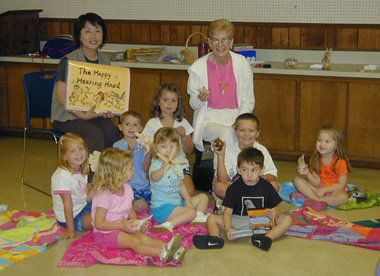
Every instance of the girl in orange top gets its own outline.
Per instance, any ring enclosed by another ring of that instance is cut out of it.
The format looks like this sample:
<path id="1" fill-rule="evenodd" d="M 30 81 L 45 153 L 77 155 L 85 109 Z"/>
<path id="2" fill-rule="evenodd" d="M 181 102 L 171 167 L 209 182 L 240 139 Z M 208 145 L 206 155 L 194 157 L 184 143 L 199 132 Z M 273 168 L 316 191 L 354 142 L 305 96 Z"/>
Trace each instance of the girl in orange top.
<path id="1" fill-rule="evenodd" d="M 347 180 L 351 167 L 347 157 L 343 131 L 333 126 L 323 126 L 319 131 L 315 149 L 310 158 L 309 169 L 303 169 L 297 166 L 297 171 L 302 176 L 297 176 L 293 179 L 293 183 L 297 190 L 307 197 L 309 199 L 326 202 L 330 206 L 338 206 L 347 203 L 348 199 L 347 186 Z"/>

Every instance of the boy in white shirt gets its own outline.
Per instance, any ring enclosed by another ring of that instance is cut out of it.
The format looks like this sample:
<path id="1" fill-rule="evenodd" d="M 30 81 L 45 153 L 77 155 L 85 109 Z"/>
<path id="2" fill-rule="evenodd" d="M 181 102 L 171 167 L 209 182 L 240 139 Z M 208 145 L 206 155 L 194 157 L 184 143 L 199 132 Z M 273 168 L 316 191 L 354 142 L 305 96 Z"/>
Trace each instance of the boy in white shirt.
<path id="1" fill-rule="evenodd" d="M 259 121 L 257 117 L 250 113 L 243 113 L 236 118 L 234 125 L 237 141 L 230 145 L 225 145 L 220 148 L 216 147 L 214 141 L 214 167 L 216 174 L 213 187 L 214 193 L 218 198 L 224 198 L 227 189 L 233 181 L 237 173 L 237 156 L 242 150 L 251 147 L 256 148 L 262 152 L 264 156 L 264 167 L 263 174 L 260 176 L 272 184 L 276 191 L 279 191 L 279 184 L 277 181 L 277 168 L 276 168 L 269 152 L 263 145 L 256 141 L 260 133 Z"/>

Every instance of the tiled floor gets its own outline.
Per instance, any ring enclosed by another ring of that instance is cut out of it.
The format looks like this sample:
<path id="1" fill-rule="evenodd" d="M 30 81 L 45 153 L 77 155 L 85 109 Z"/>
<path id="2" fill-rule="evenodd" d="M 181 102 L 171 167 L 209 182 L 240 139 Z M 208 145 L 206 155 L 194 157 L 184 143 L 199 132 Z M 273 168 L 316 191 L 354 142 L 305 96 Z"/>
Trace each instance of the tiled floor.
<path id="1" fill-rule="evenodd" d="M 87 268 L 57 268 L 56 266 L 71 241 L 60 241 L 52 245 L 44 252 L 28 260 L 4 270 L 0 275 L 120 275 L 124 273 L 131 275 L 227 275 L 235 274 L 246 275 L 376 275 L 376 267 L 380 259 L 380 253 L 377 251 L 333 243 L 307 240 L 290 237 L 283 237 L 274 242 L 268 253 L 251 246 L 248 239 L 242 239 L 236 242 L 227 241 L 225 247 L 220 250 L 198 250 L 194 248 L 190 249 L 185 258 L 183 267 L 176 268 L 172 267 L 164 268 L 150 267 L 128 267 L 97 264 Z M 1 177 L 0 186 L 0 204 L 7 204 L 10 209 L 16 209 L 41 212 L 52 208 L 51 198 L 28 187 L 21 184 L 22 150 L 23 139 L 2 136 L 0 140 L 0 173 Z M 56 148 L 53 142 L 44 140 L 29 139 L 28 161 L 25 180 L 32 185 L 48 193 L 50 192 L 50 177 L 56 166 Z M 354 168 L 348 181 L 371 191 L 380 192 L 380 170 Z M 350 211 L 330 210 L 326 211 L 328 214 L 344 220 L 353 221 L 375 218 L 380 218 L 380 207 Z M 291 180 L 295 173 L 295 163 L 275 161 L 279 171 L 279 179 L 281 183 Z M 285 210 L 294 207 L 286 203 L 280 204 Z"/>

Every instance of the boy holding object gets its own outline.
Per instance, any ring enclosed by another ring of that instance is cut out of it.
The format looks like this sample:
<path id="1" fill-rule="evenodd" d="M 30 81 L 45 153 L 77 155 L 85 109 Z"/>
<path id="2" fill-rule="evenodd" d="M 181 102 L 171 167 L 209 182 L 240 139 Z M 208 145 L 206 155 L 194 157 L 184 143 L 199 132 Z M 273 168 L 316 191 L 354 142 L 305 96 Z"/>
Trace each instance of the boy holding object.
<path id="1" fill-rule="evenodd" d="M 288 215 L 280 217 L 280 210 L 277 206 L 282 200 L 272 185 L 260 176 L 263 170 L 264 158 L 262 152 L 254 148 L 250 147 L 240 152 L 238 156 L 237 166 L 237 170 L 240 177 L 232 184 L 228 188 L 223 203 L 225 210 L 223 216 L 215 215 L 210 215 L 207 221 L 209 235 L 196 235 L 193 240 L 196 247 L 202 249 L 220 248 L 223 247 L 224 242 L 220 235 L 220 229 L 225 229 L 228 241 L 234 239 L 232 233 L 238 230 L 245 229 L 252 229 L 252 224 L 247 211 L 257 209 L 265 209 L 264 214 L 269 218 L 276 221 L 277 225 L 265 234 L 258 234 L 252 235 L 251 240 L 253 245 L 267 251 L 271 246 L 273 240 L 279 237 L 286 232 L 292 224 L 292 218 Z"/>

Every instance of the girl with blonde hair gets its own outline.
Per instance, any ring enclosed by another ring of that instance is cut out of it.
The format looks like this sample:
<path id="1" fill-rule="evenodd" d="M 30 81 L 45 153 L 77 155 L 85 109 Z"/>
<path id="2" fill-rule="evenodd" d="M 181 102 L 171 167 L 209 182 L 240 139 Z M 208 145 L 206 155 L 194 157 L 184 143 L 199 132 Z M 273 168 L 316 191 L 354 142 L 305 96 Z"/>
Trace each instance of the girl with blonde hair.
<path id="1" fill-rule="evenodd" d="M 136 221 L 137 216 L 132 206 L 134 196 L 132 188 L 128 182 L 133 177 L 134 170 L 131 152 L 122 150 L 117 148 L 108 148 L 101 153 L 97 166 L 94 179 L 94 188 L 97 192 L 94 196 L 92 206 L 91 215 L 93 223 L 95 243 L 99 245 L 117 248 L 122 248 L 131 249 L 137 253 L 147 256 L 160 258 L 164 263 L 171 261 L 177 263 L 181 262 L 186 251 L 181 245 L 182 236 L 176 233 L 167 244 L 160 240 L 152 238 L 141 232 Z"/>
<path id="2" fill-rule="evenodd" d="M 180 147 L 179 138 L 176 129 L 169 127 L 163 127 L 158 130 L 154 136 L 153 147 L 155 154 L 149 169 L 149 176 L 152 194 L 151 204 L 153 219 L 160 223 L 152 228 L 157 232 L 172 232 L 175 226 L 176 227 L 190 222 L 194 224 L 205 224 L 207 220 L 207 216 L 205 212 L 207 208 L 208 198 L 206 194 L 199 194 L 191 197 L 184 183 L 184 176 L 182 168 L 179 163 L 184 160 L 174 159 Z"/>
<path id="3" fill-rule="evenodd" d="M 59 139 L 58 150 L 58 167 L 51 178 L 52 184 L 52 190 L 53 206 L 56 219 L 61 226 L 68 230 L 61 235 L 62 239 L 72 238 L 75 236 L 74 231 L 83 231 L 92 229 L 91 219 L 90 215 L 91 209 L 91 204 L 89 203 L 92 194 L 87 187 L 89 169 L 88 156 L 88 151 L 87 146 L 82 137 L 76 134 L 68 132 Z"/>

